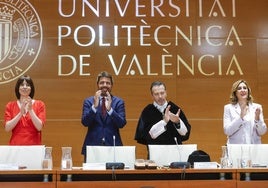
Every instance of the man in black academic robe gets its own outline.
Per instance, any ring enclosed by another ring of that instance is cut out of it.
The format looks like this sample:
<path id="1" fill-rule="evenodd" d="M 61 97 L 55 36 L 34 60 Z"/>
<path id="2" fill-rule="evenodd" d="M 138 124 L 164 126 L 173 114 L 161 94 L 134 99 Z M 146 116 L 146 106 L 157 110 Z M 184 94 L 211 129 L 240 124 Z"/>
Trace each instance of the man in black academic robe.
<path id="1" fill-rule="evenodd" d="M 191 127 L 183 111 L 177 105 L 170 101 L 168 102 L 166 99 L 167 96 L 165 84 L 157 81 L 152 83 L 151 88 L 151 93 L 154 101 L 152 104 L 148 104 L 143 110 L 139 119 L 135 135 L 135 139 L 138 143 L 146 145 L 165 145 L 182 144 L 182 142 L 188 140 L 190 135 Z"/>

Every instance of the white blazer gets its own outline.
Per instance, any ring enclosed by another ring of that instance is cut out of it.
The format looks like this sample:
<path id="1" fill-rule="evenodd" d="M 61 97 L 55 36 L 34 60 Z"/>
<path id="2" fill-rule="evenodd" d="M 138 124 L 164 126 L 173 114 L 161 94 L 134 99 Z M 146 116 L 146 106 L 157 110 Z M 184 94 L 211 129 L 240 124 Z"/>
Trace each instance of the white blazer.
<path id="1" fill-rule="evenodd" d="M 228 104 L 224 106 L 223 124 L 224 132 L 227 136 L 228 140 L 227 139 L 227 144 L 261 144 L 261 135 L 265 134 L 267 130 L 267 127 L 264 121 L 262 107 L 260 104 L 254 103 L 250 103 L 249 106 L 249 113 L 242 119 L 241 120 L 240 114 L 241 110 L 239 104 Z M 260 108 L 261 109 L 260 120 L 257 122 L 255 122 L 255 114 L 256 108 Z"/>

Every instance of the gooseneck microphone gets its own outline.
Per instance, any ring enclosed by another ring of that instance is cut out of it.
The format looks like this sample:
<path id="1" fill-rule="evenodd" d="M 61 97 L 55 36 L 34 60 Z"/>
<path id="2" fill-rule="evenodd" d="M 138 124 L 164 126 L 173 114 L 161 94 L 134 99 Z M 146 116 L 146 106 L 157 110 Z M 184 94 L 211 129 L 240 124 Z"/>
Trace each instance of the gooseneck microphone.
<path id="1" fill-rule="evenodd" d="M 107 162 L 106 165 L 106 169 L 113 169 L 111 170 L 118 169 L 124 169 L 125 165 L 124 163 L 120 162 L 116 162 L 116 148 L 115 139 L 115 135 L 113 135 L 113 162 Z"/>
<path id="2" fill-rule="evenodd" d="M 178 138 L 174 137 L 174 140 L 178 149 L 179 153 L 179 161 L 175 162 L 171 162 L 170 164 L 170 168 L 178 168 L 183 169 L 188 168 L 190 167 L 190 163 L 188 162 L 182 162 L 181 159 L 181 150 L 179 145 L 177 141 L 177 139 Z"/>
<path id="3" fill-rule="evenodd" d="M 115 152 L 116 154 L 115 149 L 115 135 L 113 135 L 113 160 L 114 164 L 116 161 Z"/>
<path id="4" fill-rule="evenodd" d="M 174 140 L 177 146 L 179 154 L 179 161 L 181 161 L 181 152 L 180 147 L 177 141 L 177 137 L 174 137 Z"/>

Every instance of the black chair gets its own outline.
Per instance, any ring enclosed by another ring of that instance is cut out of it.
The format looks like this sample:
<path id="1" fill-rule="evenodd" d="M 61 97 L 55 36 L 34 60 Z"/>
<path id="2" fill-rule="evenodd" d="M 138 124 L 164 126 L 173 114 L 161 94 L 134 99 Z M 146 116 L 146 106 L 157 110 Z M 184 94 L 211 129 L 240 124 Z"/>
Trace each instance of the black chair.
<path id="1" fill-rule="evenodd" d="M 208 154 L 202 150 L 195 150 L 197 151 L 193 151 L 190 155 L 189 154 L 188 161 L 191 165 L 193 168 L 194 162 L 209 162 L 211 161 L 210 158 L 209 154 Z"/>

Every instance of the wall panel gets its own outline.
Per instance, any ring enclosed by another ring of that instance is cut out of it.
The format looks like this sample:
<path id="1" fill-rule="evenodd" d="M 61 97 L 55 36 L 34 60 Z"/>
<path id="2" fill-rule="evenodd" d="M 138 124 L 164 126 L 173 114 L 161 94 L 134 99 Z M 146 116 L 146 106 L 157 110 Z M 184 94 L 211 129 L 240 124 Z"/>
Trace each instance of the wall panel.
<path id="1" fill-rule="evenodd" d="M 205 150 L 210 154 L 213 160 L 218 161 L 221 153 L 221 145 L 225 144 L 226 138 L 223 132 L 222 125 L 223 105 L 229 102 L 229 96 L 232 83 L 238 79 L 242 78 L 247 80 L 252 88 L 255 101 L 263 104 L 264 114 L 267 122 L 268 110 L 267 94 L 268 90 L 268 68 L 267 64 L 268 54 L 268 24 L 267 0 L 248 1 L 240 0 L 218 0 L 164 1 L 144 1 L 124 0 L 120 1 L 45 0 L 0 1 L 0 8 L 6 7 L 17 10 L 9 22 L 14 27 L 16 19 L 24 16 L 21 12 L 24 5 L 30 3 L 39 17 L 42 28 L 38 31 L 39 35 L 32 38 L 31 43 L 34 47 L 38 46 L 39 37 L 43 37 L 40 51 L 33 65 L 23 70 L 33 78 L 36 86 L 36 93 L 35 98 L 43 100 L 46 104 L 47 110 L 47 123 L 43 130 L 43 144 L 53 147 L 53 156 L 55 160 L 55 166 L 60 166 L 61 146 L 73 146 L 74 165 L 81 165 L 83 159 L 80 152 L 86 130 L 80 122 L 83 100 L 87 97 L 93 95 L 96 89 L 96 76 L 100 71 L 107 70 L 114 75 L 115 84 L 112 92 L 125 100 L 127 120 L 127 126 L 121 130 L 124 145 L 137 145 L 137 158 L 146 158 L 146 147 L 138 144 L 134 141 L 134 137 L 137 121 L 143 107 L 151 102 L 149 87 L 152 81 L 161 80 L 166 83 L 168 91 L 168 99 L 177 103 L 185 112 L 192 126 L 191 138 L 185 143 L 198 144 L 198 148 Z M 8 101 L 15 100 L 14 89 L 16 79 L 21 72 L 13 78 L 9 78 L 10 73 L 7 67 L 10 62 L 5 55 L 0 60 L 0 122 L 3 126 L 4 107 Z M 24 53 L 19 62 L 26 66 L 32 61 L 25 46 Z M 10 134 L 0 128 L 0 144 L 7 144 Z M 10 26 L 13 35 L 10 39 L 14 45 L 17 39 L 17 31 Z M 34 22 L 27 22 L 21 29 L 26 31 L 39 21 Z M 268 143 L 268 133 L 263 138 L 263 143 Z M 28 35 L 20 41 L 29 41 Z M 171 6 L 168 2 L 173 2 L 175 6 Z M 1 33 L 1 39 L 7 36 Z M 97 15 L 97 4 L 100 11 Z M 88 4 L 93 6 L 91 11 Z M 68 37 L 63 36 L 70 32 Z M 96 39 L 88 46 L 91 40 Z M 0 17 L 4 10 L 1 9 Z"/>

